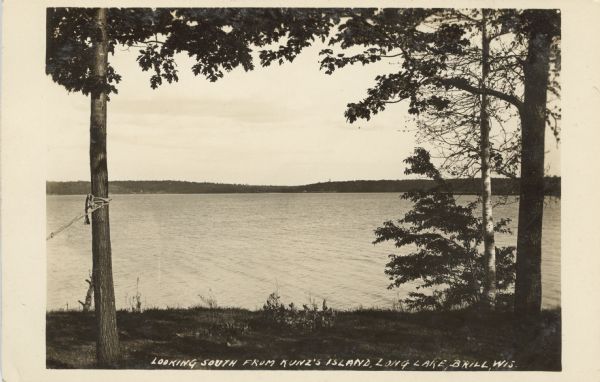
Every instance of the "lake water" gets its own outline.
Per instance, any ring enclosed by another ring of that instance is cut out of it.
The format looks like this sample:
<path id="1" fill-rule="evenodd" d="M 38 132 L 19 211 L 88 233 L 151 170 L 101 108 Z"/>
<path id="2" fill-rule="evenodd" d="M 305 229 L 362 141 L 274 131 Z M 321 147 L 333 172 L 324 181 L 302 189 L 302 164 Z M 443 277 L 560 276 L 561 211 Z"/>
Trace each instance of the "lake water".
<path id="1" fill-rule="evenodd" d="M 410 203 L 400 199 L 397 193 L 270 194 L 113 195 L 110 209 L 114 280 L 117 308 L 129 308 L 132 296 L 139 290 L 144 307 L 186 307 L 204 303 L 202 297 L 215 299 L 219 306 L 232 306 L 256 309 L 262 306 L 271 292 L 277 290 L 284 302 L 306 303 L 311 299 L 327 299 L 328 305 L 340 309 L 360 307 L 391 307 L 394 301 L 405 296 L 412 289 L 409 285 L 400 289 L 388 290 L 389 281 L 384 272 L 389 253 L 400 253 L 391 243 L 373 245 L 374 231 L 383 221 L 401 218 L 410 207 Z M 47 309 L 77 308 L 87 289 L 85 281 L 92 267 L 91 248 L 91 229 L 80 220 L 47 243 Z M 545 202 L 543 237 L 543 307 L 560 306 L 560 199 L 548 197 Z M 53 231 L 82 212 L 85 196 L 47 196 L 47 231 Z M 508 204 L 494 208 L 495 217 L 512 217 L 513 235 L 497 236 L 497 245 L 515 245 L 518 209 L 518 199 L 510 196 Z M 473 200 L 473 196 L 460 196 L 461 201 Z"/>

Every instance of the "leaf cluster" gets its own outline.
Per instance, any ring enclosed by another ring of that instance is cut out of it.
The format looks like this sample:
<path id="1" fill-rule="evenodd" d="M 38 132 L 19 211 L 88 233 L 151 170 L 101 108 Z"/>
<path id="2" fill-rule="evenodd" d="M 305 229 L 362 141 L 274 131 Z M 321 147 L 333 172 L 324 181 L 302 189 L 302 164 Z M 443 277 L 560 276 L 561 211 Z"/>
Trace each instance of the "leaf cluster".
<path id="1" fill-rule="evenodd" d="M 266 66 L 275 61 L 290 61 L 316 38 L 324 39 L 339 18 L 341 10 L 276 8 L 108 8 L 108 49 L 113 55 L 117 46 L 138 49 L 137 61 L 143 71 L 151 71 L 150 86 L 156 88 L 165 82 L 170 83 L 178 80 L 178 70 L 174 56 L 182 52 L 195 60 L 190 70 L 196 75 L 201 75 L 211 82 L 223 77 L 224 73 L 240 67 L 247 71 L 254 69 L 253 49 L 262 49 L 259 54 L 261 64 Z M 46 71 L 55 81 L 70 91 L 88 94 L 94 91 L 117 92 L 116 85 L 122 78 L 109 63 L 108 78 L 101 84 L 90 75 L 93 62 L 93 43 L 98 40 L 98 27 L 94 21 L 94 8 L 49 8 L 47 12 L 47 40 Z M 265 48 L 278 42 L 283 42 L 276 50 Z"/>

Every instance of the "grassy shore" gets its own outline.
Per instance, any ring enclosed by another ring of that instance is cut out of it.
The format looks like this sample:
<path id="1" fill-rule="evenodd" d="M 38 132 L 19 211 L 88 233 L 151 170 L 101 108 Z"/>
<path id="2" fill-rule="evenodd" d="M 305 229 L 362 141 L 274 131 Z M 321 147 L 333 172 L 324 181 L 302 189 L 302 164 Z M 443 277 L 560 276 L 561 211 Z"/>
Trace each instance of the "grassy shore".
<path id="1" fill-rule="evenodd" d="M 167 368 L 172 369 L 314 369 L 413 370 L 561 370 L 561 338 L 560 311 L 544 311 L 536 331 L 525 327 L 511 313 L 493 313 L 483 315 L 468 311 L 411 313 L 390 311 L 364 310 L 337 313 L 334 327 L 307 332 L 274 327 L 266 322 L 261 312 L 222 308 L 192 308 L 188 309 L 152 309 L 140 313 L 120 311 L 117 316 L 123 359 L 120 367 L 139 369 Z M 95 323 L 93 313 L 70 311 L 60 312 L 47 312 L 47 368 L 93 368 L 95 356 Z M 216 360 L 231 360 L 236 362 L 217 364 Z"/>

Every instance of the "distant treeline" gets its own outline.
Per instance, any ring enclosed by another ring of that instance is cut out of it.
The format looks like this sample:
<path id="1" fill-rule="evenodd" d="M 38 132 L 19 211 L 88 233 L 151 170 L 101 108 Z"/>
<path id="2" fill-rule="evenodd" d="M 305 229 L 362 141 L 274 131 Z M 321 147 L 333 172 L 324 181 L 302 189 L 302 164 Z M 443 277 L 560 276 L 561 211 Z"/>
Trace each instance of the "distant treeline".
<path id="1" fill-rule="evenodd" d="M 237 184 L 228 184 L 201 182 L 173 181 L 112 181 L 109 186 L 111 194 L 136 194 L 140 193 L 151 194 L 194 194 L 217 193 L 294 193 L 309 192 L 313 193 L 332 192 L 404 192 L 418 190 L 427 190 L 434 186 L 434 182 L 430 180 L 408 179 L 404 180 L 372 180 L 338 181 L 324 182 L 298 186 L 264 186 Z M 50 180 L 47 184 L 46 193 L 54 195 L 76 195 L 90 193 L 90 182 L 80 181 L 56 182 Z M 494 178 L 492 184 L 493 193 L 497 195 L 519 195 L 519 179 Z M 478 194 L 480 190 L 480 179 L 448 179 L 455 193 L 460 194 Z M 545 182 L 545 195 L 561 196 L 561 177 L 546 177 Z"/>

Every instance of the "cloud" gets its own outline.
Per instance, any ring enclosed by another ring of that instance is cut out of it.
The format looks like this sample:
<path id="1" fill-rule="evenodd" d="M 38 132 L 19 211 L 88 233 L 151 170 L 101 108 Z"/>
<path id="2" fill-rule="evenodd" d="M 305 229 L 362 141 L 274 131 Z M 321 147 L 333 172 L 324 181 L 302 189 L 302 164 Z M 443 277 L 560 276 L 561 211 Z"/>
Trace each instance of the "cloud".
<path id="1" fill-rule="evenodd" d="M 110 106 L 111 113 L 130 116 L 134 118 L 155 118 L 159 116 L 169 118 L 178 118 L 187 117 L 209 119 L 228 119 L 243 123 L 259 124 L 264 123 L 283 123 L 294 120 L 297 110 L 292 106 L 274 108 L 270 102 L 239 97 L 226 99 L 217 99 L 206 97 L 199 97 L 195 98 L 174 98 L 130 99 L 114 100 Z"/>

